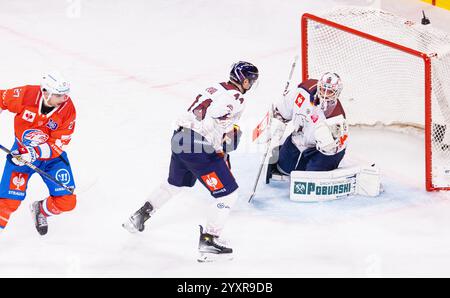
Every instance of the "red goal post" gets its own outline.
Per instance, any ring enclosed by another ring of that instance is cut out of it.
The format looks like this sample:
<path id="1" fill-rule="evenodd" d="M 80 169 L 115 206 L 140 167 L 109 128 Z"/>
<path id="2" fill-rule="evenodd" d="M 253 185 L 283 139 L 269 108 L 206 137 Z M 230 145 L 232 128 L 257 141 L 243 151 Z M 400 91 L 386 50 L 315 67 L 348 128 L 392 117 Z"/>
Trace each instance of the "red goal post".
<path id="1" fill-rule="evenodd" d="M 325 71 L 337 72 L 343 78 L 344 88 L 341 98 L 348 101 L 343 102 L 350 124 L 411 126 L 423 129 L 425 134 L 425 182 L 427 191 L 440 190 L 450 190 L 450 35 L 432 28 L 419 25 L 390 13 L 375 9 L 346 7 L 318 16 L 307 13 L 303 14 L 301 22 L 302 54 L 302 80 L 318 76 Z M 378 113 L 370 113 L 376 109 Z M 379 120 L 376 114 L 381 115 Z"/>

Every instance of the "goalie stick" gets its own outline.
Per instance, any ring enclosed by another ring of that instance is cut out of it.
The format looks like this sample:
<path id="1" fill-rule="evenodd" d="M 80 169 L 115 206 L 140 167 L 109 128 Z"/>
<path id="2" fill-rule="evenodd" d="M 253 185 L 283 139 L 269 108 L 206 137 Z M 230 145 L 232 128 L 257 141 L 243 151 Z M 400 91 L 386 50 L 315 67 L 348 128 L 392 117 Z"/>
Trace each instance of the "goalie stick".
<path id="1" fill-rule="evenodd" d="M 266 159 L 271 148 L 270 144 L 272 139 L 270 133 L 270 129 L 272 121 L 273 115 L 272 110 L 273 112 L 273 106 L 272 106 L 261 123 L 256 127 L 253 133 L 253 142 L 260 136 L 262 130 L 269 130 L 269 137 L 267 141 L 266 149 L 257 174 L 256 180 L 253 187 L 252 192 L 247 202 L 250 203 L 255 195 L 257 187 Z M 296 55 L 293 62 L 290 70 L 289 77 L 283 92 L 282 97 L 283 99 L 287 95 L 292 78 L 296 65 L 298 59 L 298 55 Z M 260 128 L 264 125 L 264 129 Z"/>
<path id="2" fill-rule="evenodd" d="M 15 158 L 22 162 L 27 166 L 44 177 L 56 184 L 62 187 L 73 195 L 74 189 L 65 185 L 59 181 L 53 178 L 52 176 L 45 172 L 40 169 L 31 163 L 25 160 L 24 160 L 19 156 L 15 156 Z M 8 154 L 12 155 L 10 150 L 6 148 L 0 144 L 0 149 Z"/>

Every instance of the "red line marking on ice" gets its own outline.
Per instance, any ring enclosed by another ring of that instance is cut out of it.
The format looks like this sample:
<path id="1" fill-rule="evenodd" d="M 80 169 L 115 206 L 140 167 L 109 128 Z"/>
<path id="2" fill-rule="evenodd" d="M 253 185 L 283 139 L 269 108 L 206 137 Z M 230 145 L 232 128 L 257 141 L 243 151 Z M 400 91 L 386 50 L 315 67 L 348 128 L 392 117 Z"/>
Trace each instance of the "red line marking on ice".
<path id="1" fill-rule="evenodd" d="M 6 26 L 0 25 L 0 30 L 3 30 L 9 33 L 9 34 L 17 36 L 21 38 L 50 49 L 68 56 L 74 57 L 88 64 L 99 68 L 105 71 L 125 78 L 128 80 L 130 80 L 145 84 L 151 83 L 145 79 L 136 77 L 135 75 L 128 73 L 119 68 L 112 67 L 105 63 L 94 59 L 87 56 L 83 54 L 66 49 L 59 46 L 50 42 L 37 38 L 15 30 Z"/>
<path id="2" fill-rule="evenodd" d="M 171 82 L 160 84 L 153 84 L 153 82 L 145 78 L 135 76 L 120 68 L 113 67 L 104 62 L 92 58 L 81 53 L 69 50 L 50 42 L 18 31 L 0 24 L 0 29 L 10 34 L 55 51 L 65 55 L 73 57 L 89 65 L 91 65 L 110 73 L 141 84 L 147 85 L 151 88 L 156 89 L 164 89 L 179 85 L 185 82 L 195 81 L 201 78 L 208 77 L 211 75 L 212 71 L 207 73 L 199 74 L 184 79 L 178 80 L 175 82 Z M 257 59 L 261 59 L 271 57 L 280 54 L 295 50 L 293 46 L 255 57 Z"/>
<path id="3" fill-rule="evenodd" d="M 177 81 L 164 83 L 156 84 L 150 80 L 143 77 L 138 77 L 120 68 L 111 66 L 106 63 L 90 57 L 84 54 L 67 49 L 50 42 L 16 30 L 0 24 L 0 29 L 10 34 L 21 38 L 27 41 L 55 51 L 64 55 L 76 58 L 76 59 L 106 72 L 125 79 L 126 80 L 145 85 L 152 89 L 155 89 L 162 93 L 177 97 L 186 97 L 186 95 L 180 92 L 175 91 L 172 87 L 180 85 L 187 82 L 197 81 L 204 78 L 209 78 L 214 71 L 219 71 L 219 68 L 212 69 L 205 73 L 193 75 L 184 79 L 178 79 Z M 256 59 L 265 59 L 277 55 L 286 53 L 291 51 L 295 51 L 296 47 L 288 47 L 254 57 Z M 221 66 L 220 71 L 223 70 Z"/>

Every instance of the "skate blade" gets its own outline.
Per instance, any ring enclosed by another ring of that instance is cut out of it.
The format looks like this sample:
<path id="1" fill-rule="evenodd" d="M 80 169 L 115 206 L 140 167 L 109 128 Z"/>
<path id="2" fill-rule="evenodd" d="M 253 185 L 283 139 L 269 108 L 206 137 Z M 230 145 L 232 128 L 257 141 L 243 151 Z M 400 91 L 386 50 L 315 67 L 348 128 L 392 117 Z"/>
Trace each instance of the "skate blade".
<path id="1" fill-rule="evenodd" d="M 289 181 L 290 179 L 290 177 L 286 175 L 278 174 L 274 174 L 276 173 L 272 174 L 272 178 L 271 179 L 275 181 Z"/>
<path id="2" fill-rule="evenodd" d="M 229 261 L 233 260 L 233 254 L 227 253 L 229 254 L 223 254 L 205 253 L 199 253 L 199 257 L 197 259 L 198 262 L 203 263 L 214 262 Z"/>
<path id="3" fill-rule="evenodd" d="M 122 224 L 122 227 L 129 232 L 134 234 L 138 232 L 138 230 L 130 220 L 128 220 L 128 221 Z"/>

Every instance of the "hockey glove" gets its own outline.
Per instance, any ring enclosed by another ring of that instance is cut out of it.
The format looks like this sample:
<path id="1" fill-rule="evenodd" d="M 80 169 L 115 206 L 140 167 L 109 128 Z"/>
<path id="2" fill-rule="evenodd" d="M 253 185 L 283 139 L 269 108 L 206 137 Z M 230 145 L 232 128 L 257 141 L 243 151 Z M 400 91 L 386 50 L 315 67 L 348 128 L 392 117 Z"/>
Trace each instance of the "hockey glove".
<path id="1" fill-rule="evenodd" d="M 336 139 L 348 134 L 348 125 L 346 119 L 341 115 L 339 115 L 334 117 L 326 119 L 326 123 L 330 129 L 334 139 Z"/>
<path id="2" fill-rule="evenodd" d="M 240 141 L 240 140 L 242 133 L 239 126 L 235 124 L 230 132 L 224 134 L 223 139 L 223 151 L 226 152 L 230 152 L 236 150 Z"/>
<path id="3" fill-rule="evenodd" d="M 327 124 L 323 121 L 317 124 L 315 129 L 314 134 L 316 141 L 316 146 L 317 150 L 326 155 L 332 155 L 336 153 L 337 151 L 338 144 L 336 140 L 334 139 L 331 131 Z"/>
<path id="4" fill-rule="evenodd" d="M 21 166 L 25 165 L 25 162 L 33 163 L 39 156 L 35 149 L 32 147 L 20 147 L 17 149 L 12 151 L 11 154 L 11 161 L 15 164 L 19 166 Z"/>

